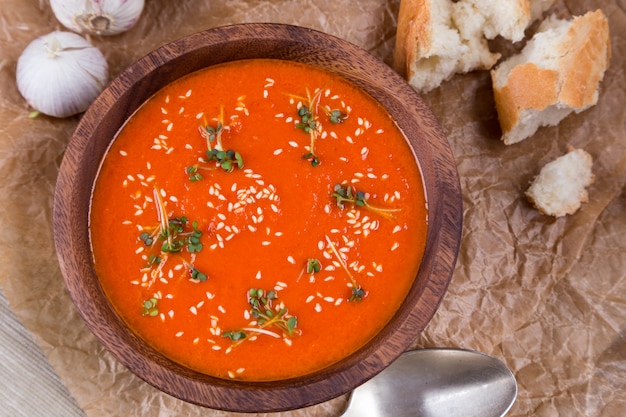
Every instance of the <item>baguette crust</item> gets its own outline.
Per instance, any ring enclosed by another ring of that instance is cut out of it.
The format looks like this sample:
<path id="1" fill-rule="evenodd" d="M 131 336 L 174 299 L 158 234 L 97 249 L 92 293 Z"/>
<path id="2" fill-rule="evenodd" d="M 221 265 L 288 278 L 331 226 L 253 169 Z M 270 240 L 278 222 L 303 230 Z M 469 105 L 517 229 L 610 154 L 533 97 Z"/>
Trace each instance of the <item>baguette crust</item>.
<path id="1" fill-rule="evenodd" d="M 552 32 L 558 31 L 558 26 L 563 25 L 563 21 L 553 20 L 544 22 L 539 31 L 519 55 L 502 63 L 495 69 L 491 71 L 496 106 L 505 144 L 509 145 L 520 141 L 532 135 L 540 126 L 555 125 L 572 112 L 580 112 L 596 104 L 598 99 L 598 87 L 608 66 L 611 54 L 608 21 L 600 9 L 575 18 L 567 23 L 569 28 L 556 38 Z"/>
<path id="2" fill-rule="evenodd" d="M 450 0 L 402 0 L 399 9 L 393 67 L 400 74 L 418 91 L 424 93 L 430 91 L 457 73 L 464 73 L 478 69 L 489 69 L 499 60 L 500 54 L 491 52 L 481 30 L 482 15 L 478 13 L 462 17 L 473 23 L 460 25 L 455 20 L 457 5 Z"/>
<path id="3" fill-rule="evenodd" d="M 424 50 L 427 45 L 431 44 L 431 17 L 430 13 L 431 7 L 430 0 L 402 0 L 400 4 L 397 27 L 393 66 L 396 71 L 407 79 L 409 75 L 409 68 L 410 64 L 418 59 L 418 55 L 424 55 L 418 52 Z"/>

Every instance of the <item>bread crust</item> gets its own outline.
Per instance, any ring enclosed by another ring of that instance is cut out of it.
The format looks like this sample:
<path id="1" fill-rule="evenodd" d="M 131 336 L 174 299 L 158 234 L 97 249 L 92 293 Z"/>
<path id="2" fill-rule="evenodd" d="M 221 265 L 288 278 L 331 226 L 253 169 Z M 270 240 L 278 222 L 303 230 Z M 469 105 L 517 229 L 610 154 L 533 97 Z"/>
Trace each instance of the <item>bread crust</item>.
<path id="1" fill-rule="evenodd" d="M 500 66 L 491 71 L 496 106 L 505 144 L 510 144 L 518 142 L 525 138 L 513 137 L 509 135 L 522 121 L 524 113 L 530 110 L 542 111 L 551 106 L 578 112 L 596 104 L 598 96 L 598 87 L 609 64 L 611 52 L 608 22 L 601 9 L 573 18 L 564 38 L 554 46 L 554 55 L 559 57 L 557 68 L 543 69 L 533 62 L 528 62 L 518 65 L 511 69 L 504 85 L 499 85 L 497 79 L 502 77 L 498 73 Z M 561 120 L 556 120 L 553 124 L 557 124 Z"/>
<path id="2" fill-rule="evenodd" d="M 494 88 L 494 98 L 502 131 L 510 132 L 519 121 L 522 109 L 542 110 L 558 100 L 558 71 L 543 69 L 532 63 L 515 67 L 511 71 L 506 84 L 501 88 Z"/>
<path id="3" fill-rule="evenodd" d="M 430 13 L 431 7 L 430 0 L 402 0 L 399 8 L 396 38 L 394 53 L 393 67 L 399 74 L 408 79 L 410 72 L 410 67 L 411 63 L 418 59 L 419 51 L 426 49 L 431 43 L 431 17 Z"/>
<path id="4" fill-rule="evenodd" d="M 598 85 L 609 63 L 611 54 L 608 20 L 600 9 L 574 20 L 568 32 L 568 41 L 564 43 L 561 52 L 564 54 L 574 52 L 575 54 L 570 61 L 570 65 L 563 69 L 563 83 L 559 96 L 559 101 L 574 108 L 583 108 L 596 103 Z"/>

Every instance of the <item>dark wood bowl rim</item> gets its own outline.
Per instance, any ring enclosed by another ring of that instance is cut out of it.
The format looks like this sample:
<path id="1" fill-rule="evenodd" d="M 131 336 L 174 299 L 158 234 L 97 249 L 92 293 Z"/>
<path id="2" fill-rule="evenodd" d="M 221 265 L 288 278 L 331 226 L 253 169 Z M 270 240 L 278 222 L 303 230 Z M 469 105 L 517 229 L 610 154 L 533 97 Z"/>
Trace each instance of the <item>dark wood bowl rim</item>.
<path id="1" fill-rule="evenodd" d="M 461 196 L 458 174 L 449 144 L 435 118 L 422 99 L 399 75 L 377 58 L 349 42 L 315 30 L 288 25 L 260 23 L 224 26 L 187 36 L 156 49 L 133 64 L 113 80 L 82 117 L 69 143 L 60 168 L 55 193 L 53 216 L 55 243 L 62 274 L 70 294 L 83 320 L 100 343 L 118 360 L 143 380 L 170 395 L 201 406 L 237 412 L 270 412 L 299 408 L 319 403 L 349 392 L 382 370 L 407 349 L 424 328 L 437 309 L 450 281 L 459 249 L 462 217 Z M 414 284 L 402 307 L 381 333 L 359 351 L 335 365 L 310 375 L 283 381 L 249 383 L 215 378 L 185 368 L 161 355 L 127 329 L 110 305 L 99 284 L 92 265 L 88 226 L 89 201 L 94 180 L 103 155 L 122 123 L 149 97 L 166 84 L 197 69 L 231 60 L 253 58 L 287 59 L 315 65 L 340 74 L 366 91 L 386 107 L 404 132 L 420 164 L 429 206 L 429 228 L 424 258 Z"/>

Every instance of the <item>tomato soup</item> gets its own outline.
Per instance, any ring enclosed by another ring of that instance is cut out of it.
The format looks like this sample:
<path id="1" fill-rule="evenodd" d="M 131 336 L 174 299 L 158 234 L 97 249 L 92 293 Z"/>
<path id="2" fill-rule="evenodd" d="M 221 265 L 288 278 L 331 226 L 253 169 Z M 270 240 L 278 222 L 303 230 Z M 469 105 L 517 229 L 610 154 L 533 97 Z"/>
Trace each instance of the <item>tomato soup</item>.
<path id="1" fill-rule="evenodd" d="M 175 362 L 216 377 L 256 381 L 276 380 L 305 375 L 335 363 L 363 346 L 385 326 L 403 302 L 417 274 L 426 243 L 427 207 L 419 166 L 401 131 L 379 103 L 345 79 L 315 67 L 286 61 L 260 59 L 234 62 L 197 71 L 163 88 L 140 107 L 119 132 L 102 163 L 93 191 L 90 216 L 90 233 L 96 271 L 102 287 L 119 315 L 137 335 Z"/>

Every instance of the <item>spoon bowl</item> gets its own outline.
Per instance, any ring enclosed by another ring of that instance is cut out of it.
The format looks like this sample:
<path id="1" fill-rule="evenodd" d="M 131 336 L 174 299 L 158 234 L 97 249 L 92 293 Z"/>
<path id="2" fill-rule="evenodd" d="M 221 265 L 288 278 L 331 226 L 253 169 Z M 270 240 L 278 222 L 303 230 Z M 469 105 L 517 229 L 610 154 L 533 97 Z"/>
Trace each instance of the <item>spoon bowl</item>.
<path id="1" fill-rule="evenodd" d="M 475 351 L 459 349 L 438 348 L 417 350 L 406 352 L 382 372 L 353 391 L 348 406 L 342 415 L 346 417 L 366 416 L 373 417 L 382 417 L 386 416 L 403 417 L 415 416 L 434 417 L 504 416 L 511 408 L 517 396 L 517 383 L 511 371 L 497 358 Z"/>

